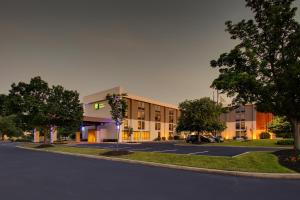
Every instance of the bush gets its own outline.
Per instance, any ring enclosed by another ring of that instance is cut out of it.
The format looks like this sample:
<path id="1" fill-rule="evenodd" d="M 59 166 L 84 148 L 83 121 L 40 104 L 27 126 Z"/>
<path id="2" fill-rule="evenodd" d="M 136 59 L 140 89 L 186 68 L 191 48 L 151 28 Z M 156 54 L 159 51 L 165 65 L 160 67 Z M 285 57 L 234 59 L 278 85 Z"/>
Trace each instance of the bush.
<path id="1" fill-rule="evenodd" d="M 117 142 L 119 140 L 115 139 L 103 139 L 103 142 Z"/>
<path id="2" fill-rule="evenodd" d="M 32 140 L 28 138 L 22 138 L 14 140 L 14 142 L 32 142 Z"/>
<path id="3" fill-rule="evenodd" d="M 155 141 L 161 141 L 161 137 L 158 137 L 153 140 Z"/>
<path id="4" fill-rule="evenodd" d="M 175 138 L 173 136 L 169 136 L 168 139 L 169 140 L 173 140 Z"/>
<path id="5" fill-rule="evenodd" d="M 289 138 L 292 138 L 292 133 L 278 133 L 277 132 L 276 137 L 281 138 L 287 138 L 285 139 Z"/>
<path id="6" fill-rule="evenodd" d="M 262 132 L 260 135 L 260 139 L 270 139 L 271 137 L 270 133 L 266 132 Z"/>
<path id="7" fill-rule="evenodd" d="M 67 142 L 65 141 L 57 140 L 59 141 L 54 141 L 53 144 L 67 144 Z"/>
<path id="8" fill-rule="evenodd" d="M 275 143 L 278 145 L 294 145 L 294 140 L 280 140 Z"/>
<path id="9" fill-rule="evenodd" d="M 166 139 L 166 137 L 162 137 L 162 140 L 165 141 Z"/>
<path id="10" fill-rule="evenodd" d="M 181 140 L 182 138 L 180 136 L 176 135 L 175 137 L 174 135 L 174 140 Z"/>

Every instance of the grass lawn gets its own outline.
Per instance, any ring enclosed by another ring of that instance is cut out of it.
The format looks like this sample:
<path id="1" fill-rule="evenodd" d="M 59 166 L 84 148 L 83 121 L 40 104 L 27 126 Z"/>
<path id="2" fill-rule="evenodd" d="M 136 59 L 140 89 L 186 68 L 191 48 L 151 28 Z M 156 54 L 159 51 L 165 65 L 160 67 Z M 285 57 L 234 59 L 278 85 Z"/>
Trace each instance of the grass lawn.
<path id="1" fill-rule="evenodd" d="M 273 139 L 275 140 L 267 139 L 263 139 L 259 140 L 253 140 L 241 141 L 231 140 L 227 140 L 222 143 L 214 143 L 204 144 L 202 145 L 211 146 L 236 146 L 253 147 L 292 147 L 292 145 L 279 145 L 275 143 L 280 140 Z"/>
<path id="2" fill-rule="evenodd" d="M 159 163 L 169 164 L 202 168 L 217 169 L 233 171 L 259 172 L 270 173 L 291 173 L 296 172 L 279 164 L 277 156 L 270 152 L 253 152 L 236 157 L 232 158 L 228 157 L 203 156 L 189 155 L 169 154 L 165 153 L 139 152 L 134 152 L 126 155 L 116 156 L 113 157 L 123 158 L 132 160 L 145 161 Z M 99 149 L 93 148 L 89 148 L 71 147 L 63 145 L 56 145 L 53 147 L 43 148 L 43 150 L 64 152 L 85 154 L 90 155 L 96 155 L 100 156 L 108 152 L 108 150 Z M 34 148 L 38 145 L 30 144 L 25 144 L 22 146 Z"/>

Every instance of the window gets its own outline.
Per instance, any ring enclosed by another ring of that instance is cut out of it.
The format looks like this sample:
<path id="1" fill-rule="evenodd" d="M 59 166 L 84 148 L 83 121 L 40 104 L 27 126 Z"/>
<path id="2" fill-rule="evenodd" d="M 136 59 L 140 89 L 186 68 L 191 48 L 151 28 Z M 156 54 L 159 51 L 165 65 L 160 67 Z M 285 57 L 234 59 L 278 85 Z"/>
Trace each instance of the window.
<path id="1" fill-rule="evenodd" d="M 155 111 L 161 111 L 161 106 L 155 105 L 154 107 Z"/>
<path id="2" fill-rule="evenodd" d="M 236 129 L 240 129 L 241 125 L 240 127 L 240 121 L 237 121 L 236 124 Z"/>
<path id="3" fill-rule="evenodd" d="M 138 129 L 140 130 L 144 130 L 145 128 L 145 121 L 138 121 Z"/>
<path id="4" fill-rule="evenodd" d="M 157 123 L 156 121 L 155 126 L 155 130 L 161 130 L 161 123 Z"/>
<path id="5" fill-rule="evenodd" d="M 174 124 L 169 124 L 169 131 L 172 131 L 173 133 L 174 128 Z"/>
<path id="6" fill-rule="evenodd" d="M 145 140 L 143 141 L 147 140 L 150 140 L 150 132 L 142 131 L 140 132 L 134 132 L 133 135 L 133 140 L 136 141 Z"/>
<path id="7" fill-rule="evenodd" d="M 161 112 L 159 111 L 155 111 L 155 121 L 161 121 Z"/>
<path id="8" fill-rule="evenodd" d="M 122 134 L 122 138 L 123 142 L 125 140 L 130 140 L 130 136 L 128 132 L 125 131 L 125 133 L 123 130 Z"/>
<path id="9" fill-rule="evenodd" d="M 169 112 L 169 123 L 174 123 L 174 111 L 172 110 L 170 111 Z"/>
<path id="10" fill-rule="evenodd" d="M 145 108 L 145 103 L 143 102 L 138 102 L 138 109 L 144 110 Z"/>
<path id="11" fill-rule="evenodd" d="M 141 120 L 145 120 L 145 111 L 138 111 L 138 119 Z"/>
<path id="12" fill-rule="evenodd" d="M 240 107 L 236 109 L 236 113 L 244 113 L 245 111 L 245 107 L 244 106 L 240 106 Z"/>
<path id="13" fill-rule="evenodd" d="M 245 122 L 246 121 L 241 121 L 240 124 L 240 129 L 246 129 Z"/>
<path id="14" fill-rule="evenodd" d="M 129 120 L 124 120 L 124 128 L 127 129 L 128 129 L 129 126 L 128 121 Z"/>

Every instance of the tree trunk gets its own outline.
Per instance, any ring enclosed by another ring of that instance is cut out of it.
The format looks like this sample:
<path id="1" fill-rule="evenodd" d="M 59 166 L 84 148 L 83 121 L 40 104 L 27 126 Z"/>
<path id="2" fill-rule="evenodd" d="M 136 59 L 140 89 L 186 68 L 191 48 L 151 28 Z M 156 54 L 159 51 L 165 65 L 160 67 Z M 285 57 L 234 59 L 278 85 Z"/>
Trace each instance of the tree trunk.
<path id="1" fill-rule="evenodd" d="M 44 144 L 48 144 L 47 143 L 48 129 L 49 128 L 45 128 L 44 131 Z"/>
<path id="2" fill-rule="evenodd" d="M 300 121 L 296 120 L 293 120 L 293 129 L 294 141 L 294 145 L 295 149 L 300 150 Z"/>
<path id="3" fill-rule="evenodd" d="M 4 141 L 5 134 L 3 132 L 1 135 L 2 141 Z"/>

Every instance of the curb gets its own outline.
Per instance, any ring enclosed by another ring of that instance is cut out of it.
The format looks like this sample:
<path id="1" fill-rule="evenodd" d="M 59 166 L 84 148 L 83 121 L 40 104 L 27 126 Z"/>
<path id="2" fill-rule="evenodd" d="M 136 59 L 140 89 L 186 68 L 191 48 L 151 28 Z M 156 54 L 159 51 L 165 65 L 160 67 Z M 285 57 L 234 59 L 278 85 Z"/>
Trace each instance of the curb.
<path id="1" fill-rule="evenodd" d="M 248 172 L 234 171 L 230 171 L 214 169 L 199 168 L 193 167 L 175 165 L 150 162 L 140 161 L 136 160 L 132 160 L 121 158 L 115 158 L 103 156 L 97 156 L 84 154 L 74 153 L 63 152 L 44 150 L 40 149 L 36 149 L 28 147 L 16 146 L 17 148 L 34 151 L 46 152 L 58 154 L 75 156 L 80 157 L 96 159 L 103 160 L 119 162 L 127 163 L 144 165 L 148 166 L 161 167 L 165 168 L 181 170 L 190 171 L 201 173 L 211 174 L 226 175 L 240 177 L 264 178 L 271 179 L 277 179 L 300 180 L 300 173 L 264 173 Z"/>

